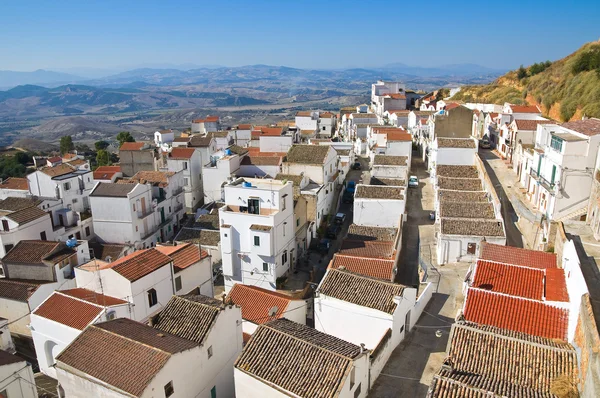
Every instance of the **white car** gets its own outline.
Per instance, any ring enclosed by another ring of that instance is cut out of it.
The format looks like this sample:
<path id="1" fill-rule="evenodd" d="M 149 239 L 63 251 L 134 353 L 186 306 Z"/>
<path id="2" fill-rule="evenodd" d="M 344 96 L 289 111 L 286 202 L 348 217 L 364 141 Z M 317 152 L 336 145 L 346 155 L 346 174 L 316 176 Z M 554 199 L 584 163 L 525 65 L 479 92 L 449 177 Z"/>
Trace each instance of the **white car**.
<path id="1" fill-rule="evenodd" d="M 418 187 L 419 185 L 419 181 L 417 177 L 415 176 L 411 176 L 409 177 L 408 186 L 411 187 Z"/>

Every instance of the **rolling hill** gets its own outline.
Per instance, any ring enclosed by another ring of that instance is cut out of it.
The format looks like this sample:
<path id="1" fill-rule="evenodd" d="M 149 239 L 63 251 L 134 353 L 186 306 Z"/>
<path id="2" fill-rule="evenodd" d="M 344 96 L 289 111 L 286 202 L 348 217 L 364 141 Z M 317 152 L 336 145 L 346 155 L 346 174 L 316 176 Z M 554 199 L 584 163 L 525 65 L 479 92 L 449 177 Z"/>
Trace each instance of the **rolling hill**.
<path id="1" fill-rule="evenodd" d="M 537 63 L 528 67 L 509 72 L 489 84 L 476 86 L 465 86 L 451 99 L 471 102 L 528 104 L 540 106 L 546 115 L 556 120 L 566 121 L 580 118 L 584 115 L 591 117 L 600 117 L 600 41 L 595 41 L 584 45 L 577 51 L 558 61 Z"/>

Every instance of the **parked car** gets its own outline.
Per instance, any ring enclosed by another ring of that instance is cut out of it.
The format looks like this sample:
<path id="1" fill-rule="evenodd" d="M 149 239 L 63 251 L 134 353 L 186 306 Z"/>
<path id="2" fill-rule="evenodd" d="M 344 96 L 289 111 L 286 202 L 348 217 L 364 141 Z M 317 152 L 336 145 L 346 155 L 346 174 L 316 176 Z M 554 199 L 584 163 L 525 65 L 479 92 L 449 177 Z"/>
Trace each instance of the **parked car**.
<path id="1" fill-rule="evenodd" d="M 354 194 L 351 192 L 346 192 L 348 191 L 344 192 L 342 198 L 342 202 L 345 203 L 350 204 L 348 203 L 353 203 L 354 199 Z"/>
<path id="2" fill-rule="evenodd" d="M 419 187 L 419 181 L 417 177 L 415 176 L 411 176 L 409 177 L 408 186 L 411 187 Z"/>
<path id="3" fill-rule="evenodd" d="M 346 214 L 344 213 L 337 213 L 334 218 L 334 222 L 337 224 L 342 224 L 345 222 L 346 218 Z"/>
<path id="4" fill-rule="evenodd" d="M 360 162 L 356 161 L 358 162 L 354 162 L 353 166 L 352 164 L 352 169 L 355 170 L 361 170 L 362 166 Z"/>
<path id="5" fill-rule="evenodd" d="M 328 239 L 321 239 L 317 246 L 317 248 L 319 252 L 324 254 L 328 253 L 329 250 L 331 246 L 331 241 Z"/>
<path id="6" fill-rule="evenodd" d="M 329 226 L 326 232 L 326 237 L 332 239 L 336 239 L 338 234 L 341 232 L 341 226 L 336 224 L 333 224 Z"/>
<path id="7" fill-rule="evenodd" d="M 356 188 L 356 182 L 352 180 L 350 182 L 349 180 L 346 186 L 346 191 L 352 193 L 354 193 Z"/>
<path id="8" fill-rule="evenodd" d="M 486 149 L 490 149 L 491 147 L 491 145 L 488 139 L 489 138 L 483 137 L 479 142 L 479 146 L 482 148 Z"/>
<path id="9" fill-rule="evenodd" d="M 429 219 L 432 221 L 435 221 L 436 217 L 436 213 L 435 211 L 431 211 L 429 215 Z"/>

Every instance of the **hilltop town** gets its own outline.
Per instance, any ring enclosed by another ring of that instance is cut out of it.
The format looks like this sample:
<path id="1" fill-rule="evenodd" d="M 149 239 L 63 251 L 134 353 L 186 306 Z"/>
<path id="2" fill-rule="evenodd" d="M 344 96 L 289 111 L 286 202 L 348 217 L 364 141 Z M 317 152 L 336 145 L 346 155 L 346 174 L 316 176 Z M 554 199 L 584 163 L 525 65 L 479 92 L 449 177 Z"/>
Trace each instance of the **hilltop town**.
<path id="1" fill-rule="evenodd" d="M 112 142 L 102 141 L 94 158 L 79 150 L 69 136 L 61 138 L 61 150 L 46 156 L 34 156 L 21 175 L 0 181 L 0 375 L 4 379 L 0 396 L 38 397 L 432 397 L 595 397 L 600 389 L 599 282 L 600 234 L 600 119 L 585 117 L 564 122 L 549 119 L 537 105 L 480 103 L 452 100 L 458 90 L 416 91 L 395 80 L 372 83 L 369 102 L 335 110 L 309 109 L 297 111 L 294 118 L 273 124 L 229 124 L 216 113 L 193 120 L 187 129 L 160 129 L 146 142 L 122 131 Z"/>

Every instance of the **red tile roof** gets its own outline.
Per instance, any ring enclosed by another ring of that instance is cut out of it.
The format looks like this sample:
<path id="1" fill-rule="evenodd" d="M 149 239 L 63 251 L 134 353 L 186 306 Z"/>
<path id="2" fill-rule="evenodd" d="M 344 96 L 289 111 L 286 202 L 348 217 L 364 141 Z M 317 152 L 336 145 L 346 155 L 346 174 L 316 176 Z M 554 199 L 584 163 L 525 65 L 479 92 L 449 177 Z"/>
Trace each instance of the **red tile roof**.
<path id="1" fill-rule="evenodd" d="M 174 147 L 169 154 L 169 158 L 174 159 L 190 159 L 193 155 L 196 149 L 192 148 L 178 147 Z"/>
<path id="2" fill-rule="evenodd" d="M 359 241 L 344 239 L 340 248 L 339 254 L 351 256 L 362 257 L 385 259 L 393 259 L 395 256 L 394 246 L 392 242 L 361 241 Z"/>
<path id="3" fill-rule="evenodd" d="M 479 260 L 476 267 L 474 278 L 472 283 L 472 287 L 515 296 L 537 300 L 542 300 L 544 295 L 544 270 L 503 264 Z"/>
<path id="4" fill-rule="evenodd" d="M 566 128 L 588 136 L 592 136 L 600 134 L 600 119 L 596 118 L 590 118 L 585 120 L 577 120 L 569 122 L 563 123 L 561 126 Z"/>
<path id="5" fill-rule="evenodd" d="M 541 111 L 538 106 L 532 105 L 510 105 L 510 109 L 511 109 L 513 113 L 541 113 Z"/>
<path id="6" fill-rule="evenodd" d="M 508 264 L 518 265 L 527 267 L 543 269 L 550 268 L 557 268 L 556 254 L 538 251 L 499 245 L 483 242 L 481 248 L 479 259 L 484 260 Z"/>
<path id="7" fill-rule="evenodd" d="M 155 248 L 162 253 L 170 257 L 173 261 L 173 265 L 176 273 L 192 265 L 197 263 L 208 256 L 208 253 L 204 250 L 200 250 L 197 245 L 189 243 L 185 243 L 175 246 L 165 246 L 159 245 Z"/>
<path id="8" fill-rule="evenodd" d="M 205 120 L 207 122 L 215 122 L 219 121 L 219 116 L 207 116 Z"/>
<path id="9" fill-rule="evenodd" d="M 392 260 L 377 259 L 371 258 L 348 256 L 336 254 L 328 267 L 336 269 L 342 267 L 354 273 L 374 278 L 386 280 L 392 280 L 394 276 L 394 261 Z"/>
<path id="10" fill-rule="evenodd" d="M 0 189 L 23 190 L 28 190 L 28 182 L 27 178 L 23 178 L 9 177 L 0 184 Z"/>
<path id="11" fill-rule="evenodd" d="M 170 257 L 153 248 L 137 251 L 127 256 L 121 258 L 111 263 L 103 264 L 99 269 L 112 269 L 130 281 L 133 282 L 143 277 L 168 264 L 172 261 Z"/>
<path id="12" fill-rule="evenodd" d="M 227 297 L 228 301 L 241 307 L 242 313 L 242 318 L 256 324 L 262 324 L 267 322 L 272 319 L 284 317 L 285 312 L 292 298 L 286 295 L 264 289 L 254 286 L 239 284 L 235 284 Z M 274 316 L 269 318 L 269 311 L 276 307 L 277 309 Z"/>
<path id="13" fill-rule="evenodd" d="M 569 316 L 567 309 L 556 307 L 543 302 L 514 297 L 472 288 L 468 288 L 464 311 L 465 320 L 477 323 L 548 338 L 566 340 Z"/>
<path id="14" fill-rule="evenodd" d="M 83 300 L 89 302 L 93 304 L 97 304 L 103 306 L 110 306 L 126 304 L 127 301 L 117 298 L 110 296 L 104 295 L 87 289 L 81 288 L 75 288 L 71 289 L 65 290 L 60 291 L 61 294 L 66 295 Z"/>
<path id="15" fill-rule="evenodd" d="M 387 141 L 400 141 L 411 142 L 412 138 L 411 134 L 404 132 L 400 131 L 396 131 L 394 132 L 388 132 L 386 133 L 387 137 Z"/>
<path id="16" fill-rule="evenodd" d="M 140 150 L 143 148 L 144 144 L 143 142 L 126 142 L 121 145 L 120 150 L 131 151 L 135 151 Z"/>
<path id="17" fill-rule="evenodd" d="M 516 119 L 515 122 L 518 130 L 533 131 L 537 129 L 537 125 L 539 124 L 543 124 L 554 123 L 553 121 L 549 120 L 528 120 Z"/>
<path id="18" fill-rule="evenodd" d="M 110 180 L 116 173 L 121 172 L 121 167 L 119 166 L 100 166 L 93 172 L 93 176 L 94 180 Z"/>
<path id="19" fill-rule="evenodd" d="M 252 125 L 250 124 L 241 124 L 236 128 L 239 130 L 252 130 Z"/>
<path id="20" fill-rule="evenodd" d="M 461 104 L 453 102 L 446 103 L 445 110 L 450 110 L 461 106 Z"/>
<path id="21" fill-rule="evenodd" d="M 255 127 L 255 129 L 251 132 L 251 136 L 253 137 L 268 136 L 275 136 L 273 137 L 281 136 L 284 130 L 280 127 Z"/>
<path id="22" fill-rule="evenodd" d="M 568 302 L 569 300 L 568 289 L 567 291 L 566 281 L 564 269 L 560 268 L 550 268 L 545 270 L 546 274 L 546 301 L 555 301 Z"/>
<path id="23" fill-rule="evenodd" d="M 406 96 L 404 94 L 396 93 L 391 93 L 389 94 L 384 94 L 384 96 L 388 96 L 393 99 L 406 99 Z"/>

